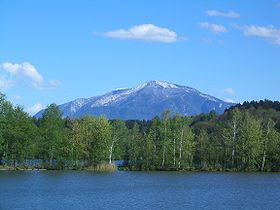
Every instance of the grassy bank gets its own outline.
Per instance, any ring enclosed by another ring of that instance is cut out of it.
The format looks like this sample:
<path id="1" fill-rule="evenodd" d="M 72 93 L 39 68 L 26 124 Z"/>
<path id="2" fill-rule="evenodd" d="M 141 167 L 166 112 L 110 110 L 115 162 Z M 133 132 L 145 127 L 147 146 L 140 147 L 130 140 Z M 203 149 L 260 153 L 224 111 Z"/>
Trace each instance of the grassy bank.
<path id="1" fill-rule="evenodd" d="M 98 164 L 95 166 L 90 166 L 83 169 L 89 171 L 102 172 L 110 172 L 117 171 L 118 169 L 118 167 L 116 165 L 112 164 Z"/>

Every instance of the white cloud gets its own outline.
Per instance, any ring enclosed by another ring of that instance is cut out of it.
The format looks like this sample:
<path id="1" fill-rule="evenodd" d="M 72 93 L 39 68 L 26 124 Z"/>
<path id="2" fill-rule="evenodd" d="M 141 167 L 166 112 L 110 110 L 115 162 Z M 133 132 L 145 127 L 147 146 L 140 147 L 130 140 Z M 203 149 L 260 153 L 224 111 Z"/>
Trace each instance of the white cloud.
<path id="1" fill-rule="evenodd" d="M 199 23 L 199 24 L 201 28 L 206 29 L 210 31 L 214 34 L 216 34 L 225 33 L 227 30 L 223 25 L 213 24 L 206 22 L 203 22 Z"/>
<path id="2" fill-rule="evenodd" d="M 224 17 L 235 18 L 239 18 L 240 16 L 241 15 L 233 11 L 223 12 L 215 10 L 209 10 L 205 12 L 207 13 L 206 14 L 209 16 L 217 16 Z"/>
<path id="3" fill-rule="evenodd" d="M 27 108 L 27 112 L 31 115 L 34 115 L 35 114 L 44 108 L 42 104 L 39 102 Z"/>
<path id="4" fill-rule="evenodd" d="M 13 82 L 8 79 L 7 79 L 5 75 L 3 75 L 1 76 L 0 74 L 0 90 L 5 90 L 13 86 L 14 84 Z"/>
<path id="5" fill-rule="evenodd" d="M 220 92 L 220 93 L 225 94 L 231 94 L 231 95 L 235 93 L 234 89 L 230 88 L 224 88 L 226 89 L 222 89 Z"/>
<path id="6" fill-rule="evenodd" d="M 42 76 L 36 69 L 33 65 L 27 62 L 24 62 L 20 64 L 15 64 L 7 62 L 5 63 L 0 64 L 0 69 L 6 74 L 1 76 L 1 77 L 3 81 L 0 83 L 0 87 L 4 85 L 7 89 L 8 88 L 17 84 L 19 84 L 25 86 L 30 86 L 37 89 L 53 89 L 57 87 L 59 83 L 56 81 L 51 81 L 45 82 Z M 5 80 L 4 82 L 3 77 Z"/>
<path id="7" fill-rule="evenodd" d="M 119 39 L 128 40 L 138 40 L 155 42 L 172 43 L 178 41 L 178 37 L 176 33 L 166 28 L 159 27 L 152 24 L 143 24 L 141 25 L 136 25 L 127 29 L 120 29 L 112 31 L 109 31 L 104 34 L 106 37 Z"/>
<path id="8" fill-rule="evenodd" d="M 242 30 L 245 36 L 250 37 L 257 37 L 262 38 L 274 44 L 279 45 L 280 45 L 280 29 L 278 29 L 273 26 L 263 26 L 251 25 L 248 25 L 244 26 L 237 26 L 238 29 Z"/>
<path id="9" fill-rule="evenodd" d="M 223 101 L 230 103 L 235 103 L 233 99 L 228 98 Z"/>
<path id="10" fill-rule="evenodd" d="M 1 64 L 1 69 L 13 77 L 16 77 L 17 80 L 21 82 L 28 80 L 30 82 L 32 82 L 32 85 L 37 87 L 38 86 L 42 86 L 43 80 L 43 78 L 38 72 L 35 68 L 34 66 L 27 62 L 25 62 L 21 64 L 15 64 L 6 62 L 6 63 Z"/>

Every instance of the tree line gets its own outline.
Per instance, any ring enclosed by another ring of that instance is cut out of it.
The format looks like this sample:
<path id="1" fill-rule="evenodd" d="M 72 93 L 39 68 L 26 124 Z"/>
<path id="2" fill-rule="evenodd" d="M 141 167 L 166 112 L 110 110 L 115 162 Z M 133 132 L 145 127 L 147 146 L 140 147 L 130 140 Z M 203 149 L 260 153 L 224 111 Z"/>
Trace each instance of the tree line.
<path id="1" fill-rule="evenodd" d="M 12 168 L 35 168 L 58 169 L 81 169 L 103 165 L 112 166 L 114 160 L 122 160 L 122 168 L 129 170 L 197 170 L 242 171 L 280 171 L 280 111 L 278 102 L 264 101 L 240 104 L 225 111 L 224 115 L 217 115 L 213 110 L 208 114 L 203 114 L 188 117 L 175 114 L 167 110 L 160 116 L 147 121 L 132 120 L 128 121 L 116 120 L 109 120 L 104 117 L 85 116 L 78 119 L 64 118 L 57 105 L 51 104 L 47 108 L 40 119 L 30 117 L 20 106 L 13 106 L 1 93 L 0 98 L 0 155 L 1 165 Z"/>

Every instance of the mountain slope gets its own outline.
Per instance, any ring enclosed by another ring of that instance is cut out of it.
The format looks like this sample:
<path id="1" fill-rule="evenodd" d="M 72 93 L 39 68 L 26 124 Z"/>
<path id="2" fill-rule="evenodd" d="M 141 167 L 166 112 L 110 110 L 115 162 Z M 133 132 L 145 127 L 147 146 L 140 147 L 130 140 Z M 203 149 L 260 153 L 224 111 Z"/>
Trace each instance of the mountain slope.
<path id="1" fill-rule="evenodd" d="M 169 109 L 173 112 L 185 115 L 194 115 L 202 113 L 207 113 L 214 109 L 218 113 L 222 113 L 227 108 L 235 104 L 232 103 L 227 103 L 221 100 L 206 94 L 202 93 L 195 89 L 186 86 L 182 86 L 166 82 L 156 81 L 151 81 L 132 88 L 117 89 L 104 95 L 90 98 L 82 98 L 60 105 L 59 107 L 65 117 L 76 118 L 86 115 L 104 115 L 110 119 L 151 119 L 156 116 L 160 116 L 163 111 Z M 40 117 L 44 111 L 42 110 L 35 115 L 35 117 Z"/>

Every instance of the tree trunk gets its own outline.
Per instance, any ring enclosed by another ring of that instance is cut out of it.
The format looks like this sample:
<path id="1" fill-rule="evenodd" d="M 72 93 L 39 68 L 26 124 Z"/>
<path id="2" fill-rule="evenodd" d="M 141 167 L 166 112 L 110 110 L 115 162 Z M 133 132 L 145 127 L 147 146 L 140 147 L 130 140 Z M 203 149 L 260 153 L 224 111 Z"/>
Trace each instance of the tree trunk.
<path id="1" fill-rule="evenodd" d="M 227 167 L 226 164 L 225 160 L 226 162 L 226 146 L 227 145 L 223 144 L 223 162 L 222 160 L 223 164 L 223 170 Z"/>
<path id="2" fill-rule="evenodd" d="M 166 147 L 164 144 L 163 152 L 162 161 L 162 165 L 161 163 L 162 169 L 164 167 L 165 163 L 165 155 L 166 151 Z"/>
<path id="3" fill-rule="evenodd" d="M 233 124 L 233 133 L 232 142 L 233 140 L 232 147 L 232 167 L 236 166 L 235 165 L 234 163 L 235 159 L 235 149 L 236 135 L 236 121 L 234 121 Z"/>
<path id="4" fill-rule="evenodd" d="M 265 149 L 263 153 L 262 162 L 261 171 L 263 171 L 265 166 L 266 156 L 266 151 Z"/>
<path id="5" fill-rule="evenodd" d="M 109 152 L 109 164 L 112 164 L 112 155 L 114 143 L 115 142 L 114 139 L 110 147 Z"/>
<path id="6" fill-rule="evenodd" d="M 173 165 L 175 169 L 176 159 L 176 150 L 175 145 L 176 147 L 175 143 L 176 145 L 175 138 L 174 136 L 173 143 Z"/>
<path id="7" fill-rule="evenodd" d="M 165 142 L 166 144 L 167 130 L 167 126 L 165 121 L 164 128 L 164 142 L 163 149 L 162 164 L 161 163 L 162 168 L 163 168 L 165 164 L 165 159 L 166 147 Z"/>
<path id="8" fill-rule="evenodd" d="M 153 149 L 154 147 L 153 154 L 153 161 L 156 162 L 157 162 L 156 158 L 157 160 L 156 156 L 157 157 L 156 153 L 157 155 L 157 148 L 156 139 L 156 135 L 155 133 L 153 141 L 154 143 L 155 141 L 154 145 Z"/>
<path id="9" fill-rule="evenodd" d="M 71 150 L 72 162 L 72 166 L 75 165 L 73 166 L 77 167 L 76 161 L 74 155 L 74 143 L 73 141 Z"/>
<path id="10" fill-rule="evenodd" d="M 266 142 L 267 142 L 270 131 L 270 127 L 268 122 L 267 125 L 267 131 L 266 138 L 264 140 L 264 146 L 263 144 L 264 148 L 262 160 L 261 171 L 263 171 L 265 166 L 266 156 L 266 146 L 267 148 Z"/>
<path id="11" fill-rule="evenodd" d="M 181 168 L 182 153 L 183 138 L 184 132 L 183 127 L 182 129 L 180 142 L 179 157 L 179 162 L 178 167 Z"/>

